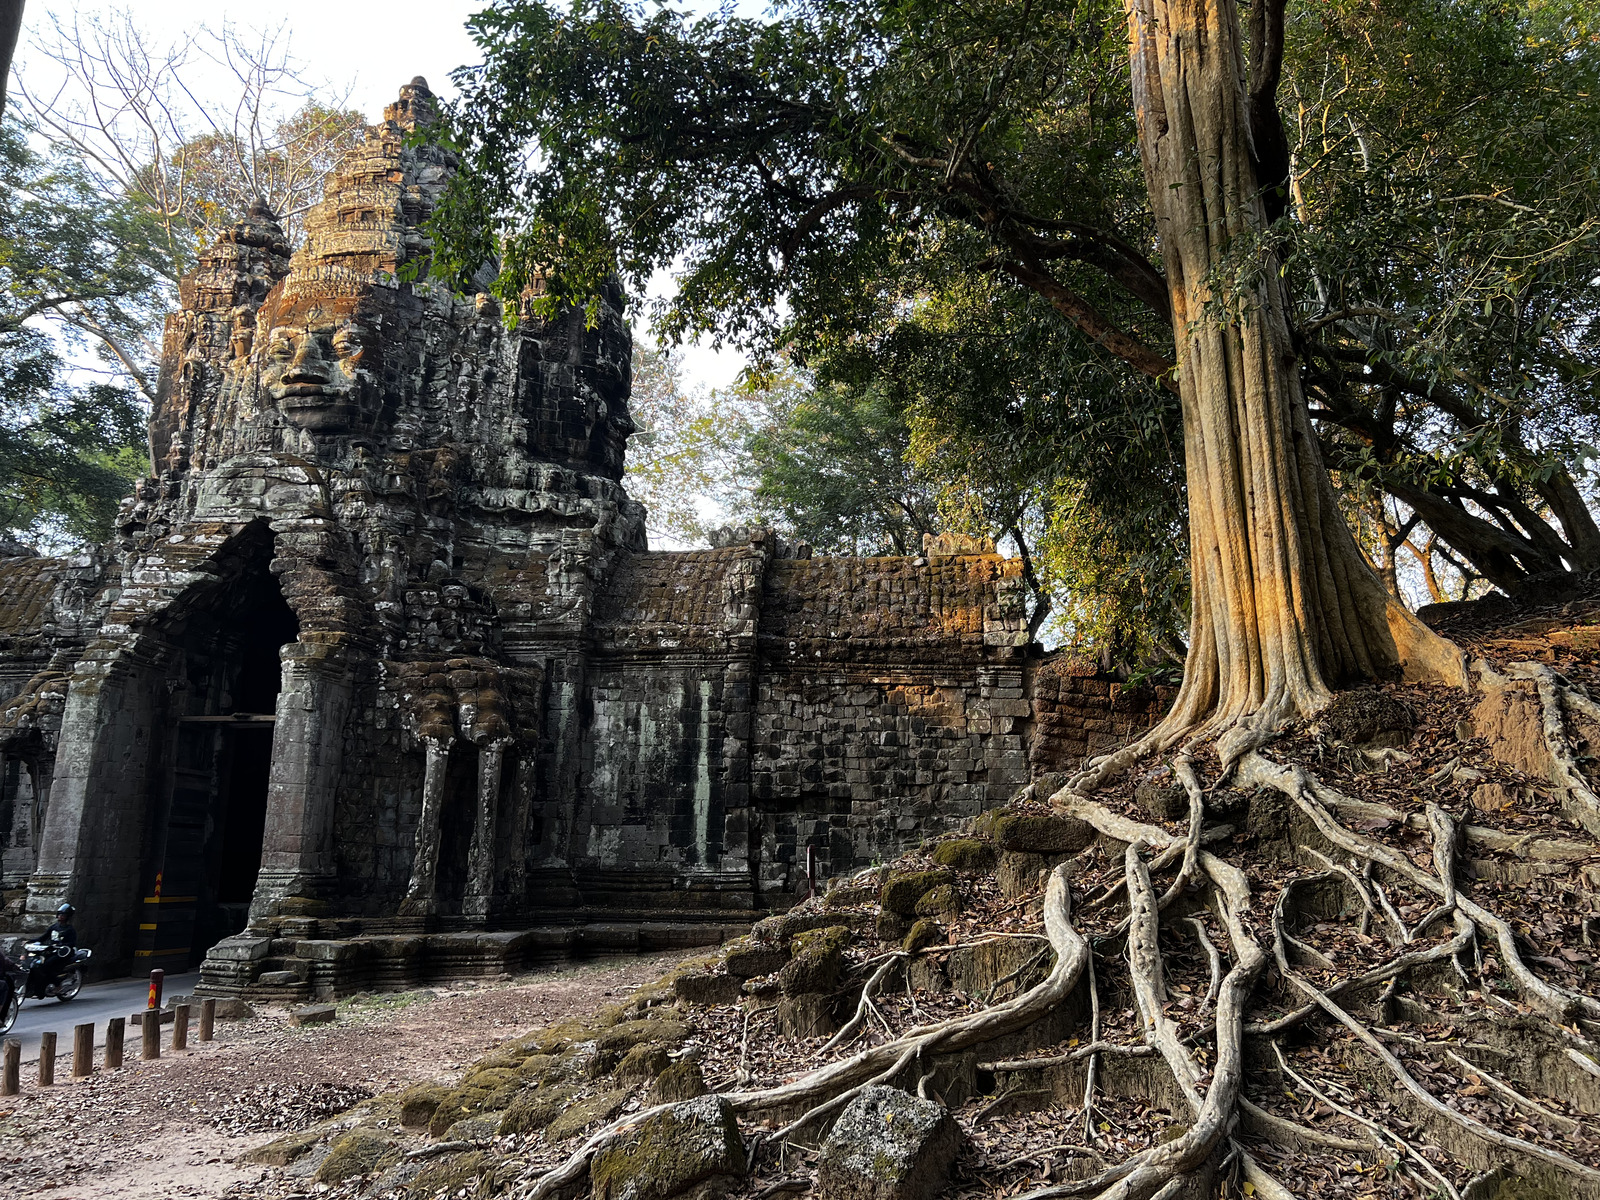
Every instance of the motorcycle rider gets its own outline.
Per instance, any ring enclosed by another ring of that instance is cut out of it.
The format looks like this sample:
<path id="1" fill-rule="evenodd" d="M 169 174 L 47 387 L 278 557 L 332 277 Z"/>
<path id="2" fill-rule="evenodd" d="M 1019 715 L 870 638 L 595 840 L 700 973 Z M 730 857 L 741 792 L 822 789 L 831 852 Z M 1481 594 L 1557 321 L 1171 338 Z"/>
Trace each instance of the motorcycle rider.
<path id="1" fill-rule="evenodd" d="M 71 919 L 75 914 L 75 908 L 69 903 L 63 903 L 58 907 L 55 922 L 47 931 L 46 940 L 59 951 L 64 946 L 69 949 L 77 949 L 77 935 Z"/>
<path id="2" fill-rule="evenodd" d="M 77 944 L 77 934 L 72 922 L 76 910 L 68 902 L 58 906 L 55 923 L 48 928 L 42 939 L 49 947 L 50 955 L 43 967 L 42 980 L 47 986 L 55 983 L 74 962 L 74 954 Z"/>

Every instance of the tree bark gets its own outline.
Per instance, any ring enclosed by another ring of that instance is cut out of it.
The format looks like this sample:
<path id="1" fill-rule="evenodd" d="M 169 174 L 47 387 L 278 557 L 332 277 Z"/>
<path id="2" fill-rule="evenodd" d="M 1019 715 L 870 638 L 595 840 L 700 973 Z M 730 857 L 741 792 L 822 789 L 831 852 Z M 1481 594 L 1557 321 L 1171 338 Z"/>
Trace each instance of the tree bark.
<path id="1" fill-rule="evenodd" d="M 4 113 L 9 75 L 15 49 L 19 39 L 25 0 L 0 0 L 0 117 Z"/>
<path id="2" fill-rule="evenodd" d="M 1466 683 L 1463 655 L 1390 598 L 1362 556 L 1342 516 L 1313 434 L 1291 342 L 1277 258 L 1252 238 L 1267 227 L 1255 171 L 1238 15 L 1233 0 L 1127 0 L 1133 89 L 1145 171 L 1171 295 L 1185 431 L 1193 581 L 1191 646 L 1180 696 L 1154 739 L 1167 746 L 1186 736 L 1221 734 L 1226 760 L 1284 720 L 1317 712 L 1328 701 L 1330 684 L 1387 677 Z"/>

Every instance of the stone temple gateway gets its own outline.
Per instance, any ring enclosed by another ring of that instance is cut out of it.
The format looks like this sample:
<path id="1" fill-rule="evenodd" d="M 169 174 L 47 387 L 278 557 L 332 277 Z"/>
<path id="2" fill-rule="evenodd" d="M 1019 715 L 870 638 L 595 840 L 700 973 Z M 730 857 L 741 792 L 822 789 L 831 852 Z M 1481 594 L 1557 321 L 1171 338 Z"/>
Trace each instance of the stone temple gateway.
<path id="1" fill-rule="evenodd" d="M 14 928 L 39 928 L 63 899 L 78 905 L 80 933 L 109 973 L 201 963 L 205 989 L 293 996 L 501 969 L 571 949 L 712 941 L 803 889 L 808 848 L 825 876 L 870 862 L 1007 798 L 1027 781 L 1031 683 L 1024 591 L 1016 565 L 988 552 L 905 558 L 810 558 L 761 531 L 710 552 L 648 552 L 640 508 L 620 486 L 629 421 L 630 339 L 614 292 L 589 328 L 580 314 L 508 328 L 498 303 L 400 279 L 427 274 L 426 219 L 455 164 L 444 149 L 406 144 L 432 99 L 417 79 L 346 161 L 307 220 L 307 244 L 292 258 L 272 214 L 258 206 L 203 256 L 166 328 L 159 399 L 150 424 L 154 473 L 123 506 L 116 542 L 83 558 L 0 558 L 0 883 L 12 890 Z"/>

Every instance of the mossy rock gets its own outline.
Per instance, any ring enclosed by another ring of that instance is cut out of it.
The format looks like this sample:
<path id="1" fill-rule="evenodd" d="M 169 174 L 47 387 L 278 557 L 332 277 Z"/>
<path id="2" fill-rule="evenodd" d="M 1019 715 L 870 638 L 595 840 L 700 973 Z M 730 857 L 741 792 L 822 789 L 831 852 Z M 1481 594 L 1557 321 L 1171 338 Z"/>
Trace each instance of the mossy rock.
<path id="1" fill-rule="evenodd" d="M 646 1102 L 650 1105 L 689 1100 L 707 1094 L 709 1090 L 704 1078 L 700 1063 L 696 1059 L 686 1058 L 672 1064 L 655 1079 L 648 1093 Z"/>
<path id="2" fill-rule="evenodd" d="M 1041 874 L 1049 869 L 1053 860 L 1045 855 L 1014 851 L 1006 851 L 1001 854 L 995 876 L 1002 898 L 1015 899 L 1022 896 L 1040 893 L 1044 889 Z"/>
<path id="3" fill-rule="evenodd" d="M 1187 791 L 1182 785 L 1174 780 L 1170 771 L 1164 767 L 1150 773 L 1138 783 L 1135 789 L 1135 799 L 1147 815 L 1161 821 L 1187 820 L 1189 811 L 1189 800 Z"/>
<path id="4" fill-rule="evenodd" d="M 337 1183 L 352 1176 L 368 1174 L 377 1169 L 381 1163 L 396 1147 L 396 1139 L 378 1130 L 367 1127 L 357 1127 L 341 1136 L 331 1144 L 329 1156 L 316 1168 L 315 1179 L 320 1183 Z"/>
<path id="5" fill-rule="evenodd" d="M 878 884 L 870 882 L 843 884 L 829 890 L 824 897 L 824 905 L 829 909 L 851 908 L 876 903 L 879 890 Z"/>
<path id="6" fill-rule="evenodd" d="M 560 1055 L 574 1045 L 595 1039 L 596 1030 L 592 1024 L 575 1021 L 567 1021 L 529 1033 L 514 1043 L 517 1048 L 525 1051 L 529 1054 Z"/>
<path id="7" fill-rule="evenodd" d="M 945 916 L 959 913 L 961 906 L 959 892 L 953 885 L 946 884 L 933 889 L 921 898 L 916 904 L 916 915 L 920 917 Z"/>
<path id="8" fill-rule="evenodd" d="M 435 1136 L 442 1136 L 450 1126 L 467 1117 L 480 1113 L 504 1110 L 510 1105 L 516 1096 L 527 1084 L 516 1072 L 500 1068 L 490 1068 L 478 1071 L 466 1078 L 439 1103 L 428 1123 L 428 1130 Z"/>
<path id="9" fill-rule="evenodd" d="M 761 941 L 776 944 L 786 944 L 798 934 L 827 927 L 848 924 L 858 915 L 824 911 L 803 911 L 778 914 L 758 921 L 752 928 L 751 936 Z"/>
<path id="10" fill-rule="evenodd" d="M 907 870 L 891 873 L 881 888 L 879 902 L 883 909 L 905 917 L 915 916 L 916 904 L 925 895 L 937 887 L 954 883 L 954 876 L 950 870 L 943 868 L 935 870 Z"/>
<path id="11" fill-rule="evenodd" d="M 931 918 L 924 918 L 916 921 L 902 942 L 902 949 L 908 953 L 914 953 L 943 940 L 944 932 L 939 923 Z"/>
<path id="12" fill-rule="evenodd" d="M 497 1112 L 484 1114 L 477 1114 L 458 1121 L 445 1132 L 443 1140 L 447 1142 L 476 1142 L 485 1141 L 496 1136 L 499 1131 L 504 1114 Z"/>
<path id="13" fill-rule="evenodd" d="M 479 1059 L 472 1067 L 472 1071 L 492 1069 L 518 1071 L 529 1056 L 534 1056 L 532 1051 L 516 1045 L 511 1045 L 495 1051 Z"/>
<path id="14" fill-rule="evenodd" d="M 746 1170 L 745 1149 L 731 1105 L 720 1097 L 710 1095 L 676 1105 L 647 1119 L 595 1153 L 589 1168 L 594 1200 L 664 1200 L 690 1192 L 697 1196 L 705 1196 L 717 1181 L 731 1186 Z"/>
<path id="15" fill-rule="evenodd" d="M 847 926 L 835 925 L 799 933 L 792 941 L 793 956 L 778 974 L 778 981 L 784 995 L 791 996 L 802 994 L 831 992 L 837 985 L 842 967 L 843 953 L 850 943 L 851 933 Z"/>
<path id="16" fill-rule="evenodd" d="M 452 1196 L 471 1183 L 486 1176 L 492 1178 L 495 1164 L 491 1155 L 482 1151 L 471 1151 L 441 1158 L 425 1167 L 413 1179 L 407 1191 L 408 1197 L 429 1198 L 439 1195 Z"/>
<path id="17" fill-rule="evenodd" d="M 561 1074 L 560 1066 L 565 1060 L 558 1056 L 546 1054 L 531 1054 L 515 1069 L 518 1077 L 528 1083 L 542 1084 Z"/>
<path id="18" fill-rule="evenodd" d="M 690 1032 L 686 1024 L 679 1020 L 638 1019 L 616 1025 L 600 1034 L 596 1041 L 595 1049 L 600 1058 L 609 1065 L 618 1061 L 631 1049 L 640 1045 L 661 1045 L 675 1048 L 686 1040 Z"/>
<path id="19" fill-rule="evenodd" d="M 712 1006 L 736 1002 L 740 998 L 743 980 L 736 976 L 727 973 L 703 971 L 679 975 L 674 982 L 675 995 L 680 1000 L 691 1005 Z"/>
<path id="20" fill-rule="evenodd" d="M 408 1089 L 400 1095 L 399 1115 L 400 1123 L 408 1127 L 426 1127 L 437 1109 L 449 1096 L 452 1089 L 436 1084 L 422 1084 Z"/>
<path id="21" fill-rule="evenodd" d="M 933 860 L 940 865 L 963 870 L 988 871 L 994 867 L 997 856 L 996 847 L 976 839 L 957 839 L 938 843 L 932 853 Z"/>
<path id="22" fill-rule="evenodd" d="M 631 1048 L 623 1057 L 614 1072 L 618 1081 L 625 1084 L 647 1082 L 655 1079 L 671 1066 L 672 1060 L 666 1048 L 657 1043 L 641 1043 Z"/>
<path id="23" fill-rule="evenodd" d="M 308 1153 L 321 1141 L 323 1131 L 312 1129 L 289 1134 L 243 1153 L 237 1161 L 276 1167 L 286 1167 Z"/>
<path id="24" fill-rule="evenodd" d="M 993 810 L 984 816 L 988 834 L 1003 850 L 1045 854 L 1076 854 L 1088 847 L 1095 840 L 1096 832 L 1089 823 L 1078 818 L 1056 815 L 1018 813 L 1006 810 Z"/>
<path id="25" fill-rule="evenodd" d="M 548 1086 L 521 1092 L 501 1117 L 498 1129 L 500 1135 L 535 1133 L 542 1130 L 564 1111 L 577 1093 L 577 1089 L 570 1086 Z"/>
<path id="26" fill-rule="evenodd" d="M 620 1089 L 593 1096 L 587 1099 L 572 1102 L 546 1126 L 545 1137 L 548 1142 L 557 1142 L 576 1135 L 591 1125 L 614 1117 L 631 1093 L 631 1089 Z"/>
<path id="27" fill-rule="evenodd" d="M 728 943 L 723 956 L 723 967 L 728 974 L 743 979 L 762 977 L 780 970 L 788 960 L 789 954 L 781 944 L 767 943 L 751 937 L 744 937 Z"/>

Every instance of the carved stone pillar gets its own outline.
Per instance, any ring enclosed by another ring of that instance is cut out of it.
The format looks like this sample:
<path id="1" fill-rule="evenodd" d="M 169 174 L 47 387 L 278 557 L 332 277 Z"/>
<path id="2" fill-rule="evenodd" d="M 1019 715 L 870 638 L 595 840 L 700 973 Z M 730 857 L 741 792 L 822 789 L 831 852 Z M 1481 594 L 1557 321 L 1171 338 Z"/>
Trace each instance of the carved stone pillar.
<path id="1" fill-rule="evenodd" d="M 261 867 L 251 909 L 252 921 L 327 896 L 335 882 L 334 801 L 343 762 L 343 747 L 353 691 L 346 654 L 328 652 L 326 646 L 297 642 L 283 647 L 282 686 L 278 699 Z"/>
<path id="2" fill-rule="evenodd" d="M 406 895 L 400 906 L 400 916 L 427 916 L 435 912 L 437 871 L 440 851 L 442 810 L 450 749 L 454 740 L 425 738 L 426 756 L 422 808 L 416 832 L 413 868 Z"/>
<path id="3" fill-rule="evenodd" d="M 506 742 L 492 742 L 481 747 L 478 761 L 477 808 L 473 834 L 469 850 L 468 875 L 462 910 L 464 915 L 481 918 L 487 916 L 493 897 L 496 868 L 496 823 L 500 794 Z"/>

